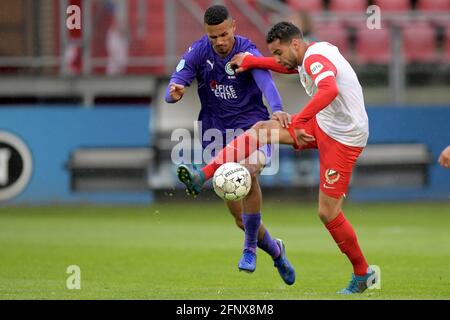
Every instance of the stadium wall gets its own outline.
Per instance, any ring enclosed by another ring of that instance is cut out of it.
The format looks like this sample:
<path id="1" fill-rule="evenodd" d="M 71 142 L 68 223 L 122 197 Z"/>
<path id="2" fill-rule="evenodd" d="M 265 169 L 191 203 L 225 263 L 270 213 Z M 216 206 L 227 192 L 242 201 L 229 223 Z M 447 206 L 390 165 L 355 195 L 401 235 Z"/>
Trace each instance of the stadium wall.
<path id="1" fill-rule="evenodd" d="M 39 204 L 74 203 L 149 203 L 152 199 L 150 192 L 113 192 L 101 193 L 73 192 L 71 188 L 70 173 L 67 166 L 72 153 L 79 148 L 108 147 L 149 147 L 149 108 L 128 106 L 124 107 L 105 107 L 97 108 L 63 107 L 0 107 L 0 147 L 4 146 L 1 133 L 11 134 L 23 141 L 30 151 L 32 166 L 30 178 L 22 192 L 11 199 L 0 201 L 3 204 Z M 18 169 L 9 166 L 10 175 Z M 0 194 L 5 192 L 4 184 L 0 189 Z"/>
<path id="2" fill-rule="evenodd" d="M 71 176 L 67 166 L 74 151 L 83 148 L 138 148 L 151 146 L 152 130 L 148 131 L 152 108 L 127 106 L 121 107 L 82 108 L 78 107 L 53 107 L 0 107 L 0 162 L 5 159 L 5 137 L 12 135 L 18 138 L 29 149 L 32 166 L 29 180 L 25 181 L 23 189 L 17 195 L 6 200 L 0 198 L 0 204 L 44 204 L 67 203 L 148 203 L 153 201 L 153 194 L 148 190 L 135 191 L 93 192 L 74 192 L 71 187 Z M 427 106 L 419 107 L 370 106 L 368 110 L 370 122 L 370 133 L 369 144 L 400 144 L 421 143 L 425 145 L 430 155 L 430 161 L 426 168 L 427 179 L 423 186 L 383 187 L 354 187 L 350 189 L 349 198 L 354 201 L 448 200 L 450 193 L 450 170 L 442 169 L 437 162 L 438 157 L 443 148 L 450 143 L 450 106 L 434 107 Z M 0 170 L 0 196 L 7 188 L 1 183 L 6 181 Z M 17 171 L 19 167 L 10 160 L 9 173 Z M 8 159 L 12 159 L 12 155 L 8 154 Z M 278 174 L 287 174 L 283 170 Z"/>
<path id="3" fill-rule="evenodd" d="M 450 106 L 433 107 L 425 106 L 372 106 L 368 108 L 369 122 L 370 129 L 369 144 L 400 144 L 421 143 L 425 144 L 431 156 L 429 164 L 426 168 L 427 180 L 424 186 L 397 187 L 369 188 L 352 188 L 350 192 L 350 199 L 357 201 L 392 201 L 415 200 L 448 200 L 450 195 L 450 170 L 441 168 L 437 161 L 440 154 L 444 148 L 450 144 Z"/>

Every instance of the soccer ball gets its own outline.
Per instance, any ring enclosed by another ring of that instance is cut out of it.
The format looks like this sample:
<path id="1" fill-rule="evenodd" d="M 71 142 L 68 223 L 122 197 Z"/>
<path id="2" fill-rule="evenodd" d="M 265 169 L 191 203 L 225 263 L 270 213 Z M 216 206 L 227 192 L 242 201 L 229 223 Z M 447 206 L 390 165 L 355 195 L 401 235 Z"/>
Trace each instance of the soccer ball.
<path id="1" fill-rule="evenodd" d="M 248 170 L 243 166 L 237 163 L 230 162 L 222 165 L 216 170 L 213 179 L 213 187 L 216 194 L 221 198 L 225 200 L 232 201 L 237 201 L 242 199 L 246 197 L 249 192 L 251 188 L 251 176 Z"/>

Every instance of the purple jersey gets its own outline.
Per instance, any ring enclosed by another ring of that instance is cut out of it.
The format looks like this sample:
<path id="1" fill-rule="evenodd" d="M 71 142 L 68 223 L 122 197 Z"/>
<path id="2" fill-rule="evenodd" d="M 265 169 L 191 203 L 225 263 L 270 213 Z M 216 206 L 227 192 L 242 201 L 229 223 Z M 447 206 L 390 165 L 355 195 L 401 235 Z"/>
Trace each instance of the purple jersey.
<path id="1" fill-rule="evenodd" d="M 220 57 L 214 50 L 207 36 L 205 36 L 193 43 L 184 54 L 171 78 L 170 83 L 174 82 L 188 87 L 195 78 L 198 82 L 198 93 L 201 103 L 201 109 L 198 120 L 202 122 L 202 130 L 204 131 L 210 128 L 215 128 L 225 133 L 225 129 L 241 129 L 246 130 L 259 121 L 269 119 L 269 113 L 263 102 L 263 91 L 271 106 L 273 111 L 282 110 L 280 98 L 269 71 L 256 69 L 236 75 L 229 62 L 234 55 L 241 52 L 248 52 L 256 56 L 261 56 L 255 45 L 249 40 L 243 37 L 235 36 L 235 43 L 229 55 L 224 58 Z"/>

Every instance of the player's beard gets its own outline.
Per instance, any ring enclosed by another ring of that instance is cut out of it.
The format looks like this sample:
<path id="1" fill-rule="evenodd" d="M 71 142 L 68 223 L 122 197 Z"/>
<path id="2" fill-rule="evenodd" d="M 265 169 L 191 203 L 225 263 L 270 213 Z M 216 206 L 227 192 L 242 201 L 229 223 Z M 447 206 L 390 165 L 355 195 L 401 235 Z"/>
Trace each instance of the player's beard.
<path id="1" fill-rule="evenodd" d="M 286 65 L 285 65 L 288 70 L 292 70 L 297 68 L 298 67 L 298 63 L 297 58 L 294 51 L 293 51 L 290 47 L 288 52 L 289 54 Z"/>

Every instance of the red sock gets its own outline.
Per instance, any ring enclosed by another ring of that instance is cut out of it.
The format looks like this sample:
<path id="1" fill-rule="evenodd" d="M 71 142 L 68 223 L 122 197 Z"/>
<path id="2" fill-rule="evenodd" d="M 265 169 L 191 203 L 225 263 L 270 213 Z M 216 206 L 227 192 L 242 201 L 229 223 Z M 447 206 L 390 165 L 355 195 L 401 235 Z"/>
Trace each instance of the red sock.
<path id="1" fill-rule="evenodd" d="M 367 274 L 368 265 L 362 252 L 357 241 L 357 237 L 354 230 L 352 226 L 345 217 L 341 211 L 338 216 L 332 221 L 326 224 L 326 229 L 327 228 L 340 249 L 349 259 L 352 263 L 355 275 L 363 275 Z"/>
<path id="2" fill-rule="evenodd" d="M 246 132 L 241 135 L 237 137 L 232 141 L 224 148 L 223 148 L 213 160 L 201 169 L 205 175 L 206 180 L 210 179 L 214 174 L 214 173 L 223 163 L 230 162 L 239 162 L 249 157 L 253 152 L 257 150 L 259 146 L 258 139 L 248 132 Z"/>

